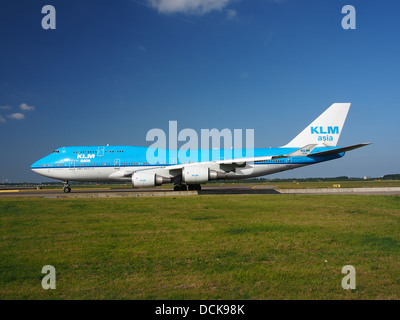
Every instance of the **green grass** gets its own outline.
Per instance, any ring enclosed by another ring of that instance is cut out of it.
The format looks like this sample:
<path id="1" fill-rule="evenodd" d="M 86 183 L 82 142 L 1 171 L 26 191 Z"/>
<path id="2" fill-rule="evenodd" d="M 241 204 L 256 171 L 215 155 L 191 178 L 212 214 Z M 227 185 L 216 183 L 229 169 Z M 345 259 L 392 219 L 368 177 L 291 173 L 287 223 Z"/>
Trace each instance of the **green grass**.
<path id="1" fill-rule="evenodd" d="M 226 195 L 220 196 L 148 197 L 96 199 L 74 199 L 0 198 L 0 299 L 400 299 L 400 196 L 314 195 Z M 41 267 L 53 264 L 57 273 L 57 290 L 46 290 L 41 289 Z M 357 289 L 348 291 L 341 288 L 342 267 L 349 264 L 355 266 Z"/>

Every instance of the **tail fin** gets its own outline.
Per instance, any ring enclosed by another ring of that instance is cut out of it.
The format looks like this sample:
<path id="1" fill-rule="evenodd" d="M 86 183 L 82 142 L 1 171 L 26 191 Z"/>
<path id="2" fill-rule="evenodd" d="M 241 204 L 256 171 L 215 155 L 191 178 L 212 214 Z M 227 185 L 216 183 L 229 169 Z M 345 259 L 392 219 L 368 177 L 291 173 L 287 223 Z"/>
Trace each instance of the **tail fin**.
<path id="1" fill-rule="evenodd" d="M 283 147 L 299 147 L 311 144 L 315 144 L 318 146 L 336 146 L 338 142 L 345 120 L 351 104 L 349 103 L 334 103 L 324 112 L 291 141 Z"/>

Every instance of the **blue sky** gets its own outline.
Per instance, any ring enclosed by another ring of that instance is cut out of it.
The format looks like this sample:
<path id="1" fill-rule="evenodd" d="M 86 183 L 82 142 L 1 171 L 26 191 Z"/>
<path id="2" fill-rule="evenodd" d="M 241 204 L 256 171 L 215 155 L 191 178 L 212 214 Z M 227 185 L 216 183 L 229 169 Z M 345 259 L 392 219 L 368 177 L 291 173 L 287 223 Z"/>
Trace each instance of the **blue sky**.
<path id="1" fill-rule="evenodd" d="M 28 170 L 31 164 L 57 147 L 80 145 L 151 145 L 146 140 L 146 133 L 153 128 L 167 129 L 169 120 L 178 120 L 178 129 L 255 129 L 255 147 L 283 146 L 334 102 L 352 102 L 339 145 L 373 142 L 371 146 L 347 153 L 342 159 L 276 175 L 270 177 L 375 176 L 399 172 L 400 66 L 399 19 L 400 5 L 397 1 L 291 0 L 187 0 L 49 1 L 7 0 L 0 3 L 0 181 L 40 181 L 44 179 Z M 52 4 L 56 10 L 56 30 L 44 30 L 41 26 L 43 5 Z M 343 6 L 349 4 L 356 8 L 356 30 L 344 30 L 341 25 Z"/>

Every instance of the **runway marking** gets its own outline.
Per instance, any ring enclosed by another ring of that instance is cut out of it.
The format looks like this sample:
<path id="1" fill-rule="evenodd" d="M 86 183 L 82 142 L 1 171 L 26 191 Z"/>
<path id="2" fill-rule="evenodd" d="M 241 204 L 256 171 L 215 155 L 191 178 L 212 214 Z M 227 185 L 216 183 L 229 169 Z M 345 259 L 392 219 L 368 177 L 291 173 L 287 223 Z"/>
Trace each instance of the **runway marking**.
<path id="1" fill-rule="evenodd" d="M 14 192 L 18 192 L 21 190 L 0 190 L 1 193 Z"/>

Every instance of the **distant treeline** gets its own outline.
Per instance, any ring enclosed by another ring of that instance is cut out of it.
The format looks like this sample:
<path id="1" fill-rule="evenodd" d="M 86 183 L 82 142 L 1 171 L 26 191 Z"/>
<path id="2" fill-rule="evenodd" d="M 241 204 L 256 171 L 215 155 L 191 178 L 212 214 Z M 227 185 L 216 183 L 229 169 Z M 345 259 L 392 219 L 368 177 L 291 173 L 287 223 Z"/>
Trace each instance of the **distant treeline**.
<path id="1" fill-rule="evenodd" d="M 387 174 L 389 175 L 385 175 L 380 179 L 383 180 L 400 180 L 400 174 Z"/>

